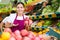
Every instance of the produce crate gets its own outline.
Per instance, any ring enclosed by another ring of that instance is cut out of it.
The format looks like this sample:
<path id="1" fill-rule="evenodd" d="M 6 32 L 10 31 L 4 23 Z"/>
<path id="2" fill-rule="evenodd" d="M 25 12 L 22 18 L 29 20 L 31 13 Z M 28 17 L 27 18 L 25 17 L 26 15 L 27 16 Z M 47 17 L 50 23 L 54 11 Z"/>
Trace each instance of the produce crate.
<path id="1" fill-rule="evenodd" d="M 54 36 L 58 38 L 58 40 L 60 40 L 60 34 L 59 34 L 52 29 L 50 27 L 50 32 L 49 30 L 48 34 Z"/>

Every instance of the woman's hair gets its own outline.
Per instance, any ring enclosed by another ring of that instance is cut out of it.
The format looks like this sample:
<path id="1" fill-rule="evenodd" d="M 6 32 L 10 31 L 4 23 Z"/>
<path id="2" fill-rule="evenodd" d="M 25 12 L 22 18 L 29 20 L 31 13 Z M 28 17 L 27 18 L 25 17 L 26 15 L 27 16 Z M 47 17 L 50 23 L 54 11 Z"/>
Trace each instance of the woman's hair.
<path id="1" fill-rule="evenodd" d="M 22 4 L 23 6 L 24 7 L 25 7 L 24 3 L 20 2 L 18 2 L 17 5 Z"/>

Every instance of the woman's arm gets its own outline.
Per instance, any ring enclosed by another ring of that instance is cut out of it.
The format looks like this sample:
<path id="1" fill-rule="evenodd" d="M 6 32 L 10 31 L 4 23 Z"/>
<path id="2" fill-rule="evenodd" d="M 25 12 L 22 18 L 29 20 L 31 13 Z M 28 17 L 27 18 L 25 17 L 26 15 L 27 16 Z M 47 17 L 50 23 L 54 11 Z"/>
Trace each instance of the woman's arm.
<path id="1" fill-rule="evenodd" d="M 4 30 L 5 24 L 4 22 L 3 22 L 0 23 L 0 28 L 3 28 Z"/>
<path id="2" fill-rule="evenodd" d="M 2 27 L 3 23 L 2 21 L 0 24 L 0 29 Z"/>
<path id="3" fill-rule="evenodd" d="M 11 23 L 7 22 L 5 23 L 5 27 L 12 27 Z"/>
<path id="4" fill-rule="evenodd" d="M 15 24 L 7 22 L 5 23 L 5 27 L 9 27 L 18 26 L 18 24 Z"/>

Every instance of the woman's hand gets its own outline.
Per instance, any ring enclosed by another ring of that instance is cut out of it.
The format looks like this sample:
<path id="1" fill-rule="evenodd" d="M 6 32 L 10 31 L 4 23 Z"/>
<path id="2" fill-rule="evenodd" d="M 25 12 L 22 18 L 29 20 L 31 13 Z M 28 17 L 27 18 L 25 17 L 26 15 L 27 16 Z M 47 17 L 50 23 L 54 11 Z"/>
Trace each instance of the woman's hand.
<path id="1" fill-rule="evenodd" d="M 20 24 L 14 24 L 7 22 L 5 23 L 5 27 L 9 27 L 18 26 Z"/>
<path id="2" fill-rule="evenodd" d="M 29 20 L 25 21 L 25 27 L 28 31 L 32 23 L 32 20 Z"/>
<path id="3" fill-rule="evenodd" d="M 20 24 L 12 24 L 12 26 L 18 26 Z"/>
<path id="4" fill-rule="evenodd" d="M 11 24 L 8 22 L 6 22 L 5 25 L 5 27 L 11 27 Z"/>
<path id="5" fill-rule="evenodd" d="M 25 26 L 26 25 L 32 26 L 30 25 L 34 22 L 33 21 L 29 19 L 30 20 L 26 20 L 25 22 Z"/>

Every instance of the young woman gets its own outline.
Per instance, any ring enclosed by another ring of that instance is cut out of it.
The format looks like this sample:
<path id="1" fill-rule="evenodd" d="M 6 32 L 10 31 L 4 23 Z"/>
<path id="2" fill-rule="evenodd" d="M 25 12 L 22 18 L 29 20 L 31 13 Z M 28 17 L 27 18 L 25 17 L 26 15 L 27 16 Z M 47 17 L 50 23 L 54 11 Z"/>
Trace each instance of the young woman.
<path id="1" fill-rule="evenodd" d="M 25 15 L 24 14 L 24 4 L 22 2 L 18 2 L 17 5 L 16 10 L 17 8 L 17 13 L 14 14 L 9 16 L 9 20 L 5 23 L 5 27 L 10 27 L 13 33 L 15 30 L 21 30 L 29 27 L 30 23 L 32 23 L 31 19 L 29 22 L 28 19 L 29 21 L 29 17 Z M 27 19 L 27 23 L 26 21 Z"/>

